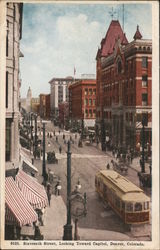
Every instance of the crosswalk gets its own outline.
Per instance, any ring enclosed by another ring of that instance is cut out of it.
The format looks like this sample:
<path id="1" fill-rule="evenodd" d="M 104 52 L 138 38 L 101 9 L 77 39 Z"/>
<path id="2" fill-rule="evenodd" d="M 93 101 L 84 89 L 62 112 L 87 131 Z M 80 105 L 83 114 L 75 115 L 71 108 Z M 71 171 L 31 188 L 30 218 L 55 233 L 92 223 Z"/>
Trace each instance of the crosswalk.
<path id="1" fill-rule="evenodd" d="M 89 159 L 98 158 L 102 158 L 102 155 L 98 155 L 88 154 L 78 154 L 72 153 L 72 158 L 76 159 L 83 158 L 83 159 L 86 158 L 91 158 Z M 59 154 L 61 153 L 56 153 L 56 158 L 59 159 L 66 159 L 67 158 L 67 154 L 65 153 L 63 153 Z M 108 156 L 104 156 L 103 154 L 103 158 L 108 159 Z"/>

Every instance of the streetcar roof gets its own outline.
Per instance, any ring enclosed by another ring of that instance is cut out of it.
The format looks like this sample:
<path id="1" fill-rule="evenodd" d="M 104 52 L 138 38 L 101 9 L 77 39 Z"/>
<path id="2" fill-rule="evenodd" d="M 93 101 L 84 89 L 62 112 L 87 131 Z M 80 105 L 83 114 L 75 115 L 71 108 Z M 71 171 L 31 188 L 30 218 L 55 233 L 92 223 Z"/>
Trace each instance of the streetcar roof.
<path id="1" fill-rule="evenodd" d="M 142 192 L 133 192 L 135 193 L 129 192 L 131 193 L 127 193 L 123 195 L 121 196 L 123 197 L 121 197 L 123 201 L 134 202 L 143 202 L 150 201 L 150 198 Z"/>
<path id="2" fill-rule="evenodd" d="M 126 178 L 115 171 L 111 170 L 103 170 L 99 172 L 101 173 L 101 175 L 107 180 L 108 180 L 115 186 L 120 189 L 120 191 L 124 193 L 133 192 L 142 192 L 144 191 L 131 182 Z"/>

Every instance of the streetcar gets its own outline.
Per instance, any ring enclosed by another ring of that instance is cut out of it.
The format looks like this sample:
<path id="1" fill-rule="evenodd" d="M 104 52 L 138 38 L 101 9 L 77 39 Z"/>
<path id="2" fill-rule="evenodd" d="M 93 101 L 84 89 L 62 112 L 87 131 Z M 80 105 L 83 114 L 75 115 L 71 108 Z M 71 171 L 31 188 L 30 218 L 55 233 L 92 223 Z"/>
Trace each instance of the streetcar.
<path id="1" fill-rule="evenodd" d="M 140 224 L 149 223 L 150 219 L 150 198 L 146 195 L 145 194 L 142 189 L 141 189 L 131 182 L 126 178 L 113 170 L 101 170 L 96 174 L 95 179 L 95 186 L 96 190 L 104 202 L 108 202 L 107 203 L 119 216 L 123 221 L 126 224 Z"/>

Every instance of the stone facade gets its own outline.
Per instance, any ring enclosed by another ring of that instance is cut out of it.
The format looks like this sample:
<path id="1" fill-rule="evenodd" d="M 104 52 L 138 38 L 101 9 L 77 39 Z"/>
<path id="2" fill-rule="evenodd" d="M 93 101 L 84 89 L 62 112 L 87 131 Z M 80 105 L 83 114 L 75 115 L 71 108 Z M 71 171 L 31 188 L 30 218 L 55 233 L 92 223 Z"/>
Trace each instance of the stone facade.
<path id="1" fill-rule="evenodd" d="M 150 146 L 152 142 L 151 138 L 152 124 L 152 41 L 150 40 L 143 39 L 138 26 L 132 42 L 128 43 L 126 36 L 124 34 L 118 21 L 112 21 L 107 32 L 105 39 L 102 38 L 101 47 L 98 51 L 97 56 L 97 100 L 96 119 L 97 131 L 101 131 L 101 140 L 105 143 L 106 136 L 109 137 L 109 142 L 112 146 L 117 147 L 131 148 L 139 150 L 141 142 L 142 118 L 146 118 L 145 133 L 145 144 Z M 112 47 L 107 51 L 107 47 L 112 41 Z M 115 34 L 114 30 L 114 26 L 117 26 Z M 113 35 L 108 37 L 109 32 Z"/>
<path id="2" fill-rule="evenodd" d="M 11 165 L 18 165 L 19 159 L 19 133 L 18 126 L 19 118 L 20 96 L 20 90 L 21 82 L 19 72 L 19 58 L 22 54 L 20 52 L 20 41 L 22 33 L 22 19 L 23 3 L 6 3 L 7 7 L 6 28 L 6 166 Z"/>
<path id="3" fill-rule="evenodd" d="M 53 78 L 49 81 L 50 85 L 50 92 L 51 98 L 50 96 L 51 106 L 51 118 L 52 120 L 57 119 L 58 115 L 58 107 L 60 103 L 64 102 L 68 102 L 69 96 L 68 88 L 70 84 L 74 81 L 74 78 L 72 77 L 68 77 L 64 78 Z"/>

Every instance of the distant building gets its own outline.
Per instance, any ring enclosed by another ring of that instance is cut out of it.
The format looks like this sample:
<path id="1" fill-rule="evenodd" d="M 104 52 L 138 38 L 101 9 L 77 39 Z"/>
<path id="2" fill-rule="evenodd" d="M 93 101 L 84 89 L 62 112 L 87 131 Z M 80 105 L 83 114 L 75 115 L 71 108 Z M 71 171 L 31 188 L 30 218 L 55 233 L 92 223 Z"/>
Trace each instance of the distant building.
<path id="1" fill-rule="evenodd" d="M 40 103 L 39 109 L 40 117 L 43 119 L 50 119 L 50 94 L 41 94 L 39 95 Z"/>
<path id="2" fill-rule="evenodd" d="M 39 114 L 40 110 L 40 98 L 39 97 L 37 98 L 33 98 L 32 96 L 31 103 L 31 112 L 33 112 Z"/>
<path id="3" fill-rule="evenodd" d="M 69 94 L 68 89 L 69 85 L 74 82 L 74 78 L 70 76 L 69 77 L 63 78 L 53 78 L 49 81 L 50 85 L 50 90 L 51 112 L 51 119 L 53 120 L 58 118 L 58 107 L 60 103 L 64 102 L 68 102 L 69 98 Z"/>
<path id="4" fill-rule="evenodd" d="M 27 112 L 31 112 L 31 107 L 32 93 L 30 86 L 27 93 L 26 104 L 26 110 Z"/>
<path id="5" fill-rule="evenodd" d="M 96 111 L 96 131 L 101 137 L 102 147 L 105 151 L 106 136 L 110 144 L 114 147 L 119 148 L 119 147 L 126 148 L 139 149 L 142 141 L 142 137 L 141 133 L 142 129 L 142 119 L 145 118 L 145 146 L 151 145 L 152 141 L 151 137 L 152 129 L 152 51 L 152 40 L 143 39 L 138 26 L 133 41 L 129 43 L 120 25 L 119 21 L 112 20 L 105 37 L 101 42 L 101 46 L 98 50 L 96 59 L 97 61 L 97 96 L 96 100 L 97 104 Z"/>
<path id="6" fill-rule="evenodd" d="M 63 102 L 59 104 L 59 123 L 60 127 L 65 128 L 67 128 L 69 124 L 69 103 L 67 102 Z"/>
<path id="7" fill-rule="evenodd" d="M 94 127 L 95 123 L 96 113 L 96 80 L 94 79 L 80 79 L 82 80 L 78 80 L 74 83 L 69 86 L 69 114 L 72 121 L 80 121 L 83 119 L 85 127 Z"/>
<path id="8" fill-rule="evenodd" d="M 18 125 L 19 121 L 20 96 L 20 91 L 21 81 L 19 71 L 20 71 L 19 64 L 19 58 L 22 57 L 22 53 L 20 51 L 20 41 L 22 37 L 22 23 L 23 3 L 18 3 L 10 2 L 6 4 L 7 8 L 6 19 L 7 30 L 6 35 L 6 169 L 13 166 L 18 167 L 19 163 L 19 158 L 20 154 L 19 153 L 20 149 L 19 144 L 19 129 Z"/>

